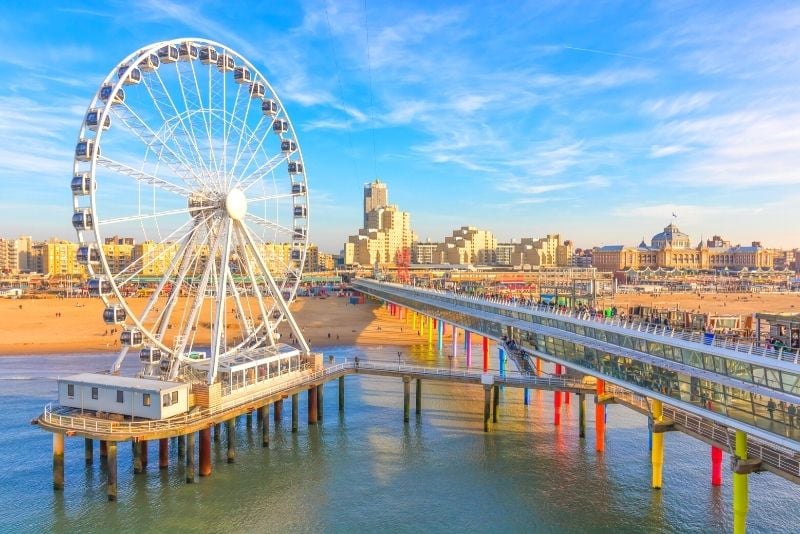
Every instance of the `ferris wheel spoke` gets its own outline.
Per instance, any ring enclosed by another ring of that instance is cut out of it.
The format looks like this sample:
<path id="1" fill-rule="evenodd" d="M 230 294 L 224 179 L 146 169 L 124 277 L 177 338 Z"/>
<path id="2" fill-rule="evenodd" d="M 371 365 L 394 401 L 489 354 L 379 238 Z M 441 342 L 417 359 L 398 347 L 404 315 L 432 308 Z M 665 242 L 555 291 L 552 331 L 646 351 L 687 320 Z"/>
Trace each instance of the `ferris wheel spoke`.
<path id="1" fill-rule="evenodd" d="M 181 122 L 186 132 L 185 121 L 189 123 L 189 131 L 187 134 L 193 145 L 199 163 L 206 175 L 210 174 L 209 166 L 210 162 L 206 162 L 197 142 L 197 135 L 195 131 L 193 119 L 193 114 L 203 107 L 198 93 L 197 96 L 198 109 L 194 109 L 190 106 L 191 94 L 187 99 L 187 89 L 191 90 L 191 82 L 184 83 L 182 72 L 185 62 L 179 61 L 175 63 L 176 67 L 177 77 L 186 117 Z"/>
<path id="2" fill-rule="evenodd" d="M 192 195 L 192 191 L 184 187 L 177 185 L 162 178 L 157 177 L 142 171 L 139 171 L 122 163 L 113 160 L 105 156 L 97 156 L 97 163 L 103 167 L 116 172 L 120 174 L 128 176 L 142 183 L 145 183 L 187 198 Z"/>
<path id="3" fill-rule="evenodd" d="M 265 124 L 263 113 L 254 129 L 252 129 L 243 146 L 241 144 L 243 135 L 240 135 L 240 144 L 237 148 L 237 152 L 230 172 L 231 176 L 236 176 L 236 169 L 244 156 L 249 153 L 251 156 L 257 153 L 258 149 L 262 144 L 269 131 L 269 122 L 264 135 L 260 137 L 257 134 L 262 125 Z M 248 159 L 248 165 L 252 160 L 253 159 Z M 246 172 L 246 167 L 242 170 Z M 242 134 L 244 134 L 244 129 L 243 127 Z"/>
<path id="4" fill-rule="evenodd" d="M 285 193 L 283 194 L 267 195 L 259 197 L 249 198 L 248 203 L 264 202 L 283 199 L 299 197 L 303 195 L 299 193 Z"/>
<path id="5" fill-rule="evenodd" d="M 157 71 L 156 74 L 159 84 L 151 83 L 150 77 L 143 77 L 143 84 L 150 97 L 154 107 L 161 119 L 162 123 L 161 129 L 168 127 L 171 123 L 167 115 L 167 108 L 172 107 L 177 116 L 177 111 L 171 101 L 170 97 L 165 85 Z M 192 178 L 183 177 L 190 183 L 196 186 L 210 187 L 208 183 L 204 178 L 201 171 L 186 153 L 183 146 L 178 140 L 174 133 L 175 128 L 174 126 L 171 135 L 172 142 L 175 147 L 174 151 L 170 148 L 171 153 L 176 157 L 178 164 L 183 167 L 183 175 L 188 175 Z M 159 138 L 161 143 L 167 145 L 168 138 Z"/>
<path id="6" fill-rule="evenodd" d="M 264 132 L 258 140 L 256 147 L 251 151 L 252 153 L 240 172 L 241 175 L 246 177 L 258 173 L 261 168 L 269 165 L 277 158 L 283 157 L 288 161 L 288 154 L 281 154 L 274 156 L 267 154 L 265 150 L 265 140 L 272 130 L 272 122 L 270 122 L 265 129 Z M 268 160 L 265 164 L 256 168 L 253 172 L 248 174 L 248 170 L 255 161 L 259 153 L 263 153 Z M 276 165 L 280 163 L 283 159 L 277 159 Z M 269 172 L 273 169 L 270 169 L 266 172 Z"/>
<path id="7" fill-rule="evenodd" d="M 216 298 L 216 310 L 215 325 L 213 333 L 214 337 L 211 352 L 211 359 L 209 367 L 209 383 L 213 383 L 217 373 L 217 367 L 221 355 L 224 351 L 222 344 L 223 334 L 226 333 L 226 312 L 227 308 L 226 304 L 225 289 L 226 279 L 230 274 L 229 262 L 233 229 L 233 219 L 228 218 L 226 226 L 223 249 L 220 259 L 218 277 L 218 288 Z M 227 344 L 227 335 L 224 335 L 225 339 Z M 211 256 L 208 262 L 212 262 Z"/>
<path id="8" fill-rule="evenodd" d="M 233 107 L 230 115 L 233 119 L 228 123 L 223 140 L 223 147 L 224 161 L 223 170 L 226 175 L 230 172 L 228 155 L 229 151 L 229 142 L 231 134 L 231 130 L 233 130 L 235 126 L 234 122 L 237 117 L 236 113 L 241 92 L 241 86 L 236 83 L 236 89 Z"/>
<path id="9" fill-rule="evenodd" d="M 260 284 L 255 275 L 252 265 L 248 265 L 246 270 L 257 298 L 257 302 L 262 318 L 263 322 L 266 326 L 266 331 L 270 344 L 274 345 L 274 335 L 273 330 L 270 326 L 270 322 L 271 318 L 264 304 L 264 297 L 260 288 Z M 249 249 L 253 255 L 254 259 L 259 256 L 259 251 L 250 246 L 241 228 L 241 225 L 235 225 L 234 228 L 241 244 L 241 248 L 245 251 L 244 257 L 247 258 L 247 250 Z"/>
<path id="10" fill-rule="evenodd" d="M 146 261 L 142 260 L 140 263 L 138 260 L 132 262 L 113 277 L 118 286 L 127 284 L 142 273 L 146 269 L 151 267 L 164 257 L 171 251 L 171 247 L 162 247 L 159 252 L 151 257 Z M 189 230 L 177 239 L 178 243 L 182 242 L 189 235 L 194 231 L 194 220 L 189 220 L 170 233 L 165 239 L 159 241 L 159 244 L 165 244 L 170 243 L 169 239 L 174 239 L 177 234 L 183 231 L 188 226 Z M 137 269 L 133 270 L 136 265 L 141 265 Z"/>
<path id="11" fill-rule="evenodd" d="M 203 210 L 210 210 L 217 209 L 213 206 L 206 207 L 201 207 L 183 208 L 152 213 L 135 215 L 131 216 L 126 216 L 97 221 L 98 226 L 103 226 L 111 224 L 140 221 L 142 220 L 196 212 Z"/>
<path id="12" fill-rule="evenodd" d="M 282 163 L 288 160 L 288 154 L 282 153 L 275 155 L 268 161 L 258 168 L 252 173 L 243 177 L 237 182 L 236 186 L 244 192 L 254 185 L 260 182 L 262 178 L 270 173 Z"/>
<path id="13" fill-rule="evenodd" d="M 247 227 L 243 223 L 237 222 L 246 240 L 249 244 L 254 253 L 259 266 L 266 279 L 269 288 L 278 307 L 289 323 L 302 348 L 303 352 L 307 354 L 310 350 L 298 326 L 290 312 L 286 303 L 283 299 L 281 292 L 265 263 Z"/>
<path id="14" fill-rule="evenodd" d="M 259 216 L 252 214 L 248 213 L 245 217 L 246 220 L 253 223 L 258 224 L 268 229 L 273 230 L 285 234 L 290 238 L 294 236 L 294 230 L 288 228 L 279 224 L 268 220 Z"/>
<path id="15" fill-rule="evenodd" d="M 247 103 L 245 107 L 244 116 L 241 120 L 241 126 L 239 130 L 239 134 L 236 149 L 232 163 L 230 167 L 230 171 L 228 174 L 227 185 L 229 188 L 235 174 L 235 169 L 240 157 L 243 139 L 247 136 L 248 130 L 248 119 L 249 113 L 253 100 L 252 95 L 248 94 L 246 98 Z M 260 119 L 257 126 L 261 123 Z M 263 119 L 263 113 L 260 118 Z"/>
<path id="16" fill-rule="evenodd" d="M 208 145 L 208 158 L 209 166 L 213 168 L 214 172 L 219 173 L 219 168 L 213 148 L 211 122 L 211 100 L 212 96 L 209 89 L 207 108 L 203 106 L 202 94 L 194 60 L 187 63 L 191 68 L 192 76 L 199 106 L 202 111 L 201 114 L 205 128 Z M 212 66 L 209 63 L 209 68 Z"/>
<path id="17" fill-rule="evenodd" d="M 188 161 L 184 154 L 179 154 L 157 133 L 150 127 L 142 117 L 127 104 L 123 102 L 122 106 L 112 106 L 112 113 L 121 122 L 141 141 L 145 148 L 155 152 L 159 151 L 159 161 L 164 161 L 171 170 L 187 184 L 198 184 L 200 180 L 193 167 Z"/>

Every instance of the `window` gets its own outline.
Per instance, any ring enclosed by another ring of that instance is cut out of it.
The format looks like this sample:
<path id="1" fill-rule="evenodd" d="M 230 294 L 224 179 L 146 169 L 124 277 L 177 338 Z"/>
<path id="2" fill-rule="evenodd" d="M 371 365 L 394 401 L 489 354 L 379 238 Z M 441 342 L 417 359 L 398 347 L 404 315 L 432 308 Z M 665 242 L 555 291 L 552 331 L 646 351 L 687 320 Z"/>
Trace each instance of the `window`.
<path id="1" fill-rule="evenodd" d="M 123 403 L 124 401 L 124 392 L 121 390 L 117 390 L 116 393 L 116 399 L 118 403 Z"/>
<path id="2" fill-rule="evenodd" d="M 163 407 L 167 407 L 170 406 L 171 402 L 170 401 L 170 396 L 168 393 L 163 395 L 162 402 Z"/>
<path id="3" fill-rule="evenodd" d="M 97 400 L 98 398 L 98 388 L 96 387 L 92 387 L 91 390 L 91 397 L 93 400 Z"/>
<path id="4" fill-rule="evenodd" d="M 178 402 L 178 391 L 173 391 L 171 395 L 172 395 L 171 403 L 173 404 L 177 404 Z"/>
<path id="5" fill-rule="evenodd" d="M 151 395 L 147 393 L 145 393 L 142 398 L 143 406 L 147 407 L 151 406 Z"/>
<path id="6" fill-rule="evenodd" d="M 67 387 L 67 395 L 69 398 L 73 398 L 74 396 L 74 384 L 68 384 Z"/>

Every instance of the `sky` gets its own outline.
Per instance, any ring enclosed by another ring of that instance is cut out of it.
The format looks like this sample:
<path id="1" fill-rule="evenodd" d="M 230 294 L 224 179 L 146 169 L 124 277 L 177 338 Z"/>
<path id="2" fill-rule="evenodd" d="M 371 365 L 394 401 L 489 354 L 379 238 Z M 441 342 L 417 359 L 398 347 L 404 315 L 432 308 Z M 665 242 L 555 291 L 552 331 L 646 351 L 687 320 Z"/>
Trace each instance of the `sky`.
<path id="1" fill-rule="evenodd" d="M 459 1 L 413 2 L 323 0 L 270 2 L 144 0 L 140 1 L 6 2 L 0 25 L 0 133 L 0 237 L 76 238 L 70 223 L 72 155 L 84 111 L 105 76 L 128 54 L 153 42 L 180 37 L 204 37 L 226 44 L 257 66 L 275 88 L 295 126 L 306 166 L 312 217 L 309 238 L 323 250 L 336 253 L 361 224 L 362 184 L 378 177 L 389 185 L 390 202 L 411 213 L 412 227 L 422 239 L 439 240 L 464 224 L 491 230 L 500 241 L 556 233 L 580 247 L 637 243 L 654 235 L 673 220 L 695 241 L 717 234 L 742 245 L 757 240 L 770 247 L 800 247 L 800 6 L 795 2 L 659 2 Z"/>

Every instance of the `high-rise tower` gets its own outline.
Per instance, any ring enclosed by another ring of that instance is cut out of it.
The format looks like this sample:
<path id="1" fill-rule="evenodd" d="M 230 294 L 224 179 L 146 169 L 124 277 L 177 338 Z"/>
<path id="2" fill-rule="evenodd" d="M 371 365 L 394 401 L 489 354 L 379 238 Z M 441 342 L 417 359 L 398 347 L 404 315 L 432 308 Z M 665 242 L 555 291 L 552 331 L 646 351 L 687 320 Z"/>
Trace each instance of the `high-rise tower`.
<path id="1" fill-rule="evenodd" d="M 388 189 L 385 183 L 381 183 L 377 178 L 374 182 L 364 184 L 364 211 L 363 209 L 364 224 L 363 228 L 368 230 L 368 215 L 371 211 L 388 206 Z"/>

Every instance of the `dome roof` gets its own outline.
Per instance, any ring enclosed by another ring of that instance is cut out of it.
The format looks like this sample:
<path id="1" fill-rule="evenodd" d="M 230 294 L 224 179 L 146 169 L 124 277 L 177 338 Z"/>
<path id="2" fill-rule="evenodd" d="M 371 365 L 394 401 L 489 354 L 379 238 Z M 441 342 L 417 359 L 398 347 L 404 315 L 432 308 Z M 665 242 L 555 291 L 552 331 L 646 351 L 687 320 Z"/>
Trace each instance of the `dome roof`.
<path id="1" fill-rule="evenodd" d="M 653 236 L 651 240 L 652 246 L 655 248 L 660 248 L 668 243 L 673 246 L 682 247 L 689 247 L 690 245 L 688 234 L 681 232 L 675 223 L 671 223 L 661 232 Z"/>

